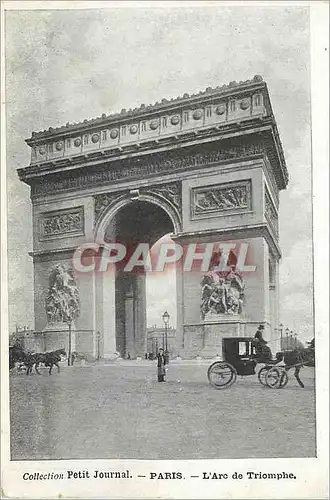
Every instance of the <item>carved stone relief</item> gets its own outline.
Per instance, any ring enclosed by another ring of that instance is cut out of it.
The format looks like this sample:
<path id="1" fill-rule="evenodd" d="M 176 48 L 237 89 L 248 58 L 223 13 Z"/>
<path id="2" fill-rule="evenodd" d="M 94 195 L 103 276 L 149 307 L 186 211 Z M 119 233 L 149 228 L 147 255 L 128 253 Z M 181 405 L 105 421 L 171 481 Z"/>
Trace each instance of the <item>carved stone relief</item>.
<path id="1" fill-rule="evenodd" d="M 234 266 L 231 266 L 231 271 L 224 273 L 211 271 L 204 276 L 201 283 L 201 313 L 203 320 L 212 315 L 231 314 L 241 314 L 243 309 L 243 304 L 245 296 L 245 284 L 241 275 L 235 271 Z"/>
<path id="2" fill-rule="evenodd" d="M 62 210 L 54 212 L 43 213 L 40 217 L 40 240 L 63 236 L 75 236 L 84 234 L 84 207 L 77 207 L 75 208 Z"/>
<path id="3" fill-rule="evenodd" d="M 168 200 L 174 205 L 181 211 L 181 205 L 182 201 L 181 192 L 181 182 L 175 182 L 171 183 L 167 183 L 159 185 L 146 188 L 141 192 L 146 191 L 150 193 L 158 194 L 164 197 Z"/>
<path id="4" fill-rule="evenodd" d="M 73 271 L 70 267 L 61 264 L 57 264 L 52 270 L 49 277 L 49 288 L 45 303 L 46 314 L 48 323 L 61 323 L 72 322 L 79 316 L 80 310 L 80 306 L 79 293 Z"/>
<path id="5" fill-rule="evenodd" d="M 242 211 L 251 210 L 252 203 L 251 196 L 251 180 L 246 180 L 246 181 L 196 188 L 192 190 L 191 209 L 192 218 L 196 218 L 205 216 L 216 215 L 223 212 L 234 211 Z"/>
<path id="6" fill-rule="evenodd" d="M 115 201 L 128 192 L 124 191 L 123 192 L 119 192 L 100 194 L 94 196 L 94 211 L 95 217 L 94 215 L 95 223 L 103 211 L 103 210 Z"/>
<path id="7" fill-rule="evenodd" d="M 95 217 L 95 223 L 97 221 L 104 210 L 113 203 L 121 198 L 127 197 L 132 200 L 138 200 L 141 195 L 146 194 L 153 194 L 160 195 L 166 199 L 174 205 L 181 214 L 181 182 L 174 182 L 172 183 L 167 183 L 159 185 L 143 187 L 135 190 L 126 190 L 119 192 L 108 193 L 96 195 L 94 197 L 95 203 L 94 207 Z"/>
<path id="8" fill-rule="evenodd" d="M 278 216 L 275 208 L 268 192 L 267 188 L 265 186 L 265 215 L 270 225 L 273 229 L 275 232 L 276 236 L 280 235 L 279 234 L 278 220 Z"/>
<path id="9" fill-rule="evenodd" d="M 143 178 L 153 175 L 197 168 L 204 165 L 210 165 L 214 163 L 257 155 L 263 154 L 264 150 L 262 144 L 258 143 L 251 144 L 242 144 L 226 148 L 201 152 L 201 153 L 186 155 L 175 155 L 165 154 L 160 158 L 155 158 L 151 161 L 145 161 L 138 162 L 133 159 L 125 163 L 121 162 L 116 165 L 112 163 L 112 167 L 107 170 L 103 168 L 100 172 L 95 169 L 84 174 L 76 174 L 75 176 L 65 177 L 63 173 L 57 178 L 52 179 L 45 177 L 39 179 L 32 187 L 32 197 L 45 195 L 57 192 L 88 188 L 109 183 L 127 179 Z"/>

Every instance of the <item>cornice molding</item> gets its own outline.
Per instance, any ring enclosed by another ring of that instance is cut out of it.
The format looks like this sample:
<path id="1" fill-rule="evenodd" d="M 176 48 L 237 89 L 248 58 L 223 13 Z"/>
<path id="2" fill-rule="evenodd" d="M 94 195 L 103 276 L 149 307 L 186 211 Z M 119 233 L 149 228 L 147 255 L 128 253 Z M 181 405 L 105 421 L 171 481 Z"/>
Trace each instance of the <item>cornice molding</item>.
<path id="1" fill-rule="evenodd" d="M 28 253 L 32 258 L 34 263 L 37 262 L 42 262 L 60 260 L 69 260 L 73 255 L 76 250 L 76 247 L 69 247 L 65 248 L 61 248 L 45 250 L 28 252 Z"/>
<path id="2" fill-rule="evenodd" d="M 198 131 L 189 131 L 179 132 L 173 135 L 162 138 L 158 140 L 153 139 L 134 144 L 128 144 L 122 147 L 115 146 L 72 156 L 52 159 L 32 164 L 17 170 L 20 179 L 25 183 L 30 178 L 54 173 L 58 171 L 71 170 L 88 166 L 97 165 L 101 163 L 109 163 L 124 160 L 128 158 L 142 158 L 151 154 L 160 153 L 165 153 L 175 150 L 183 150 L 196 145 L 213 143 L 219 141 L 235 140 L 239 137 L 249 136 L 254 134 L 259 135 L 271 131 L 272 123 L 268 118 L 251 118 L 251 119 L 242 123 L 232 123 L 221 126 L 214 126 Z"/>
<path id="3" fill-rule="evenodd" d="M 261 224 L 227 227 L 229 228 L 210 229 L 199 231 L 182 232 L 171 236 L 174 241 L 178 240 L 182 242 L 198 237 L 203 241 L 211 236 L 215 237 L 221 241 L 226 241 L 229 237 L 230 240 L 241 239 L 252 239 L 256 237 L 263 237 L 267 242 L 273 255 L 277 261 L 281 259 L 282 256 L 278 241 L 273 232 L 267 223 L 259 223 Z"/>
<path id="4" fill-rule="evenodd" d="M 163 99 L 159 102 L 149 105 L 142 104 L 137 108 L 127 110 L 123 109 L 118 113 L 108 115 L 104 114 L 94 119 L 86 119 L 82 122 L 72 124 L 68 123 L 64 126 L 55 128 L 51 127 L 47 130 L 32 133 L 32 137 L 25 141 L 30 145 L 36 143 L 40 139 L 48 138 L 55 135 L 63 136 L 84 130 L 91 129 L 91 127 L 104 127 L 115 122 L 121 121 L 133 118 L 135 119 L 161 112 L 170 111 L 173 107 L 177 108 L 179 106 L 193 104 L 206 98 L 226 97 L 238 94 L 245 90 L 250 91 L 256 88 L 263 89 L 266 85 L 261 76 L 255 75 L 253 79 L 239 82 L 233 81 L 226 85 L 218 86 L 215 88 L 208 87 L 205 91 L 190 95 L 186 93 L 182 96 L 170 99 Z"/>
<path id="5" fill-rule="evenodd" d="M 32 187 L 31 195 L 33 199 L 39 196 L 45 196 L 62 192 L 75 191 L 103 185 L 115 185 L 136 179 L 145 179 L 161 175 L 172 174 L 199 169 L 203 166 L 210 167 L 231 162 L 243 161 L 249 159 L 265 157 L 265 152 L 262 142 L 238 142 L 229 141 L 226 143 L 214 144 L 212 148 L 195 147 L 184 151 L 171 151 L 161 155 L 155 154 L 141 159 L 130 158 L 108 165 L 104 163 L 100 164 L 98 169 L 94 166 L 72 172 L 59 172 L 49 175 L 26 180 Z"/>

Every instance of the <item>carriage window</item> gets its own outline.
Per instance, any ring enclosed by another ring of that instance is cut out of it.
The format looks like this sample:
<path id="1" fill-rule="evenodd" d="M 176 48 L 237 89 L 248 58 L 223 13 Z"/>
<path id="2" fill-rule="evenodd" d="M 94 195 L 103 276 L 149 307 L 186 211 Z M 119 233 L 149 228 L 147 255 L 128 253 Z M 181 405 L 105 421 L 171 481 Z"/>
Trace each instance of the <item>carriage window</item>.
<path id="1" fill-rule="evenodd" d="M 239 354 L 240 356 L 245 355 L 249 354 L 247 352 L 247 346 L 245 342 L 240 342 L 239 345 Z"/>

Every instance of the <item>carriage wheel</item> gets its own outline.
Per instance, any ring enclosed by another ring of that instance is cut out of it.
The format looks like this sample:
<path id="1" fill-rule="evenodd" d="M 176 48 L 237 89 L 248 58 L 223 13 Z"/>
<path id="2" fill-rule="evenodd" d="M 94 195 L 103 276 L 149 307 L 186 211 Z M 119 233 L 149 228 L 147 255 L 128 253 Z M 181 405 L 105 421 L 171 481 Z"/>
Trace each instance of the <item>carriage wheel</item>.
<path id="1" fill-rule="evenodd" d="M 274 367 L 266 371 L 267 372 L 265 377 L 266 383 L 266 385 L 271 388 L 276 389 L 282 388 L 286 386 L 288 382 L 288 376 L 286 371 L 285 368 L 281 367 Z"/>
<path id="2" fill-rule="evenodd" d="M 237 372 L 235 368 L 229 363 L 225 362 L 215 362 L 209 367 L 207 375 L 208 375 L 208 379 L 210 383 L 214 388 L 218 389 L 222 389 L 230 387 L 237 379 Z"/>
<path id="3" fill-rule="evenodd" d="M 258 373 L 258 379 L 262 386 L 267 386 L 266 380 L 266 376 L 269 369 L 270 368 L 264 367 L 260 369 Z"/>

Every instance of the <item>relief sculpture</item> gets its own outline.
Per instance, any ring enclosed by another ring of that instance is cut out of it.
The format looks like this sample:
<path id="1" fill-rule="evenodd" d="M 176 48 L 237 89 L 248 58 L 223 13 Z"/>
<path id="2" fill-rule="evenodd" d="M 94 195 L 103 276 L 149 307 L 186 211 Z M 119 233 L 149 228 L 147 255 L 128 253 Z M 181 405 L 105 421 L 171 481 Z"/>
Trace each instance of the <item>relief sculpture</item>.
<path id="1" fill-rule="evenodd" d="M 74 275 L 72 269 L 61 264 L 57 264 L 51 273 L 49 279 L 49 289 L 45 304 L 47 319 L 48 323 L 60 323 L 72 321 L 78 317 L 80 310 L 79 294 Z"/>
<path id="2" fill-rule="evenodd" d="M 214 212 L 220 212 L 235 209 L 251 209 L 251 190 L 249 181 L 245 181 L 244 183 L 239 183 L 235 185 L 227 186 L 222 185 L 220 186 L 213 186 L 205 188 L 200 188 L 193 190 L 192 215 L 208 214 Z"/>
<path id="3" fill-rule="evenodd" d="M 114 202 L 125 196 L 130 196 L 130 199 L 132 199 L 132 193 L 136 192 L 138 197 L 145 193 L 154 194 L 158 194 L 162 196 L 168 200 L 181 212 L 181 182 L 175 182 L 171 183 L 166 183 L 161 185 L 153 186 L 143 187 L 138 190 L 131 191 L 127 190 L 119 192 L 99 194 L 94 196 L 95 203 L 94 207 L 95 215 L 95 222 L 98 220 L 102 212 Z"/>
<path id="4" fill-rule="evenodd" d="M 84 222 L 83 208 L 81 206 L 79 209 L 72 211 L 53 214 L 52 215 L 44 214 L 42 220 L 41 234 L 43 238 L 45 238 L 72 233 L 78 234 L 83 234 Z"/>
<path id="5" fill-rule="evenodd" d="M 224 272 L 209 271 L 203 278 L 201 284 L 202 289 L 201 306 L 201 313 L 203 319 L 212 314 L 241 314 L 243 307 L 245 284 L 241 275 L 235 271 L 235 266 L 230 266 L 230 271 Z"/>
<path id="6" fill-rule="evenodd" d="M 176 182 L 174 183 L 168 183 L 153 187 L 152 187 L 147 190 L 153 193 L 158 194 L 159 194 L 166 198 L 167 199 L 180 210 L 181 210 L 181 182 Z"/>
<path id="7" fill-rule="evenodd" d="M 274 230 L 276 235 L 278 236 L 279 229 L 278 228 L 278 217 L 275 209 L 267 190 L 265 192 L 265 214 L 270 224 Z"/>
<path id="8" fill-rule="evenodd" d="M 138 164 L 128 160 L 114 165 L 110 169 L 99 171 L 94 170 L 85 174 L 81 174 L 76 177 L 54 176 L 51 180 L 46 177 L 44 179 L 40 179 L 32 185 L 32 197 L 41 196 L 58 191 L 68 191 L 79 188 L 90 188 L 91 186 L 102 185 L 128 178 L 132 179 L 144 177 L 152 175 L 166 173 L 188 169 L 238 158 L 244 158 L 256 155 L 263 154 L 263 147 L 259 144 L 242 144 L 237 146 L 233 146 L 219 150 L 210 151 L 191 155 L 179 156 L 169 154 L 161 160 L 155 158 L 151 161 Z"/>
<path id="9" fill-rule="evenodd" d="M 94 196 L 94 203 L 95 222 L 106 207 L 107 207 L 113 202 L 118 199 L 124 194 L 126 193 L 126 191 L 124 192 L 120 192 L 100 194 Z"/>

